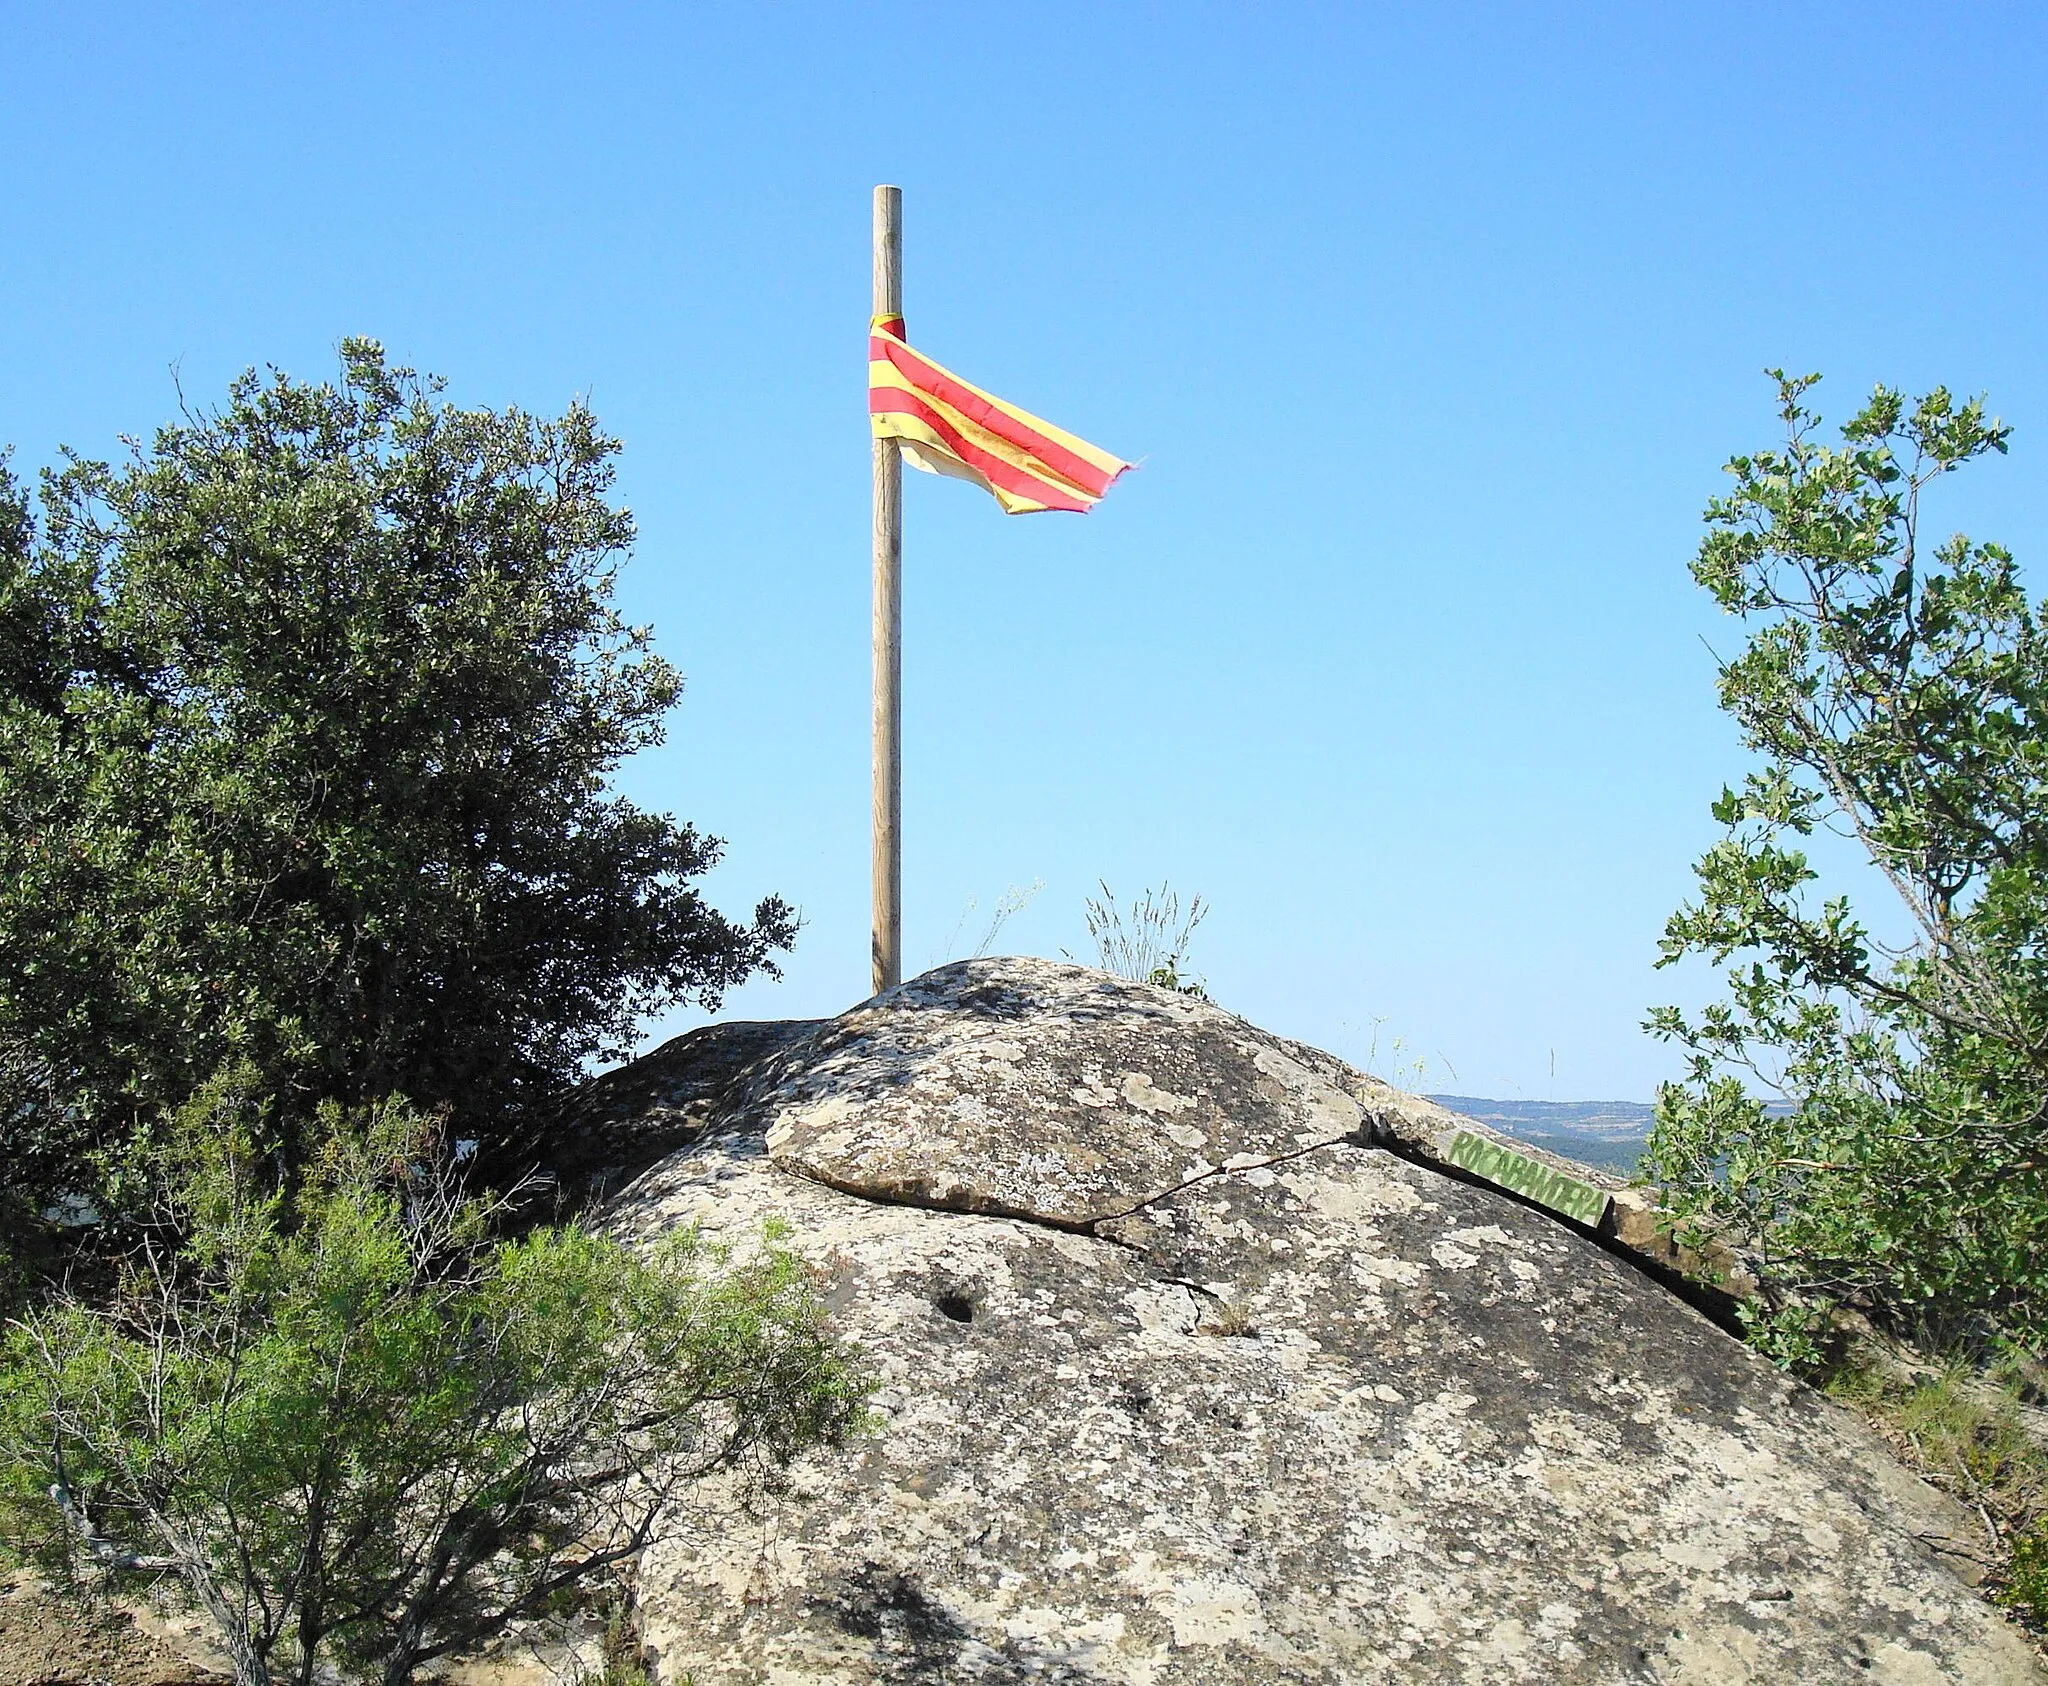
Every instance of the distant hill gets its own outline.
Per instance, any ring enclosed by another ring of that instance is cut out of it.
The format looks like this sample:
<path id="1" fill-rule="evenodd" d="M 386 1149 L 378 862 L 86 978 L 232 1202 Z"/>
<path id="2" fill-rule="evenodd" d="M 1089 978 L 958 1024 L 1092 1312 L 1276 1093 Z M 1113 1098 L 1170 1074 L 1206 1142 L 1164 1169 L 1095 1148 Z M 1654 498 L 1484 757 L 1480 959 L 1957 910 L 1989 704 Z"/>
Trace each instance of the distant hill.
<path id="1" fill-rule="evenodd" d="M 1444 1094 L 1427 1097 L 1445 1108 L 1488 1125 L 1540 1149 L 1623 1175 L 1632 1174 L 1653 1120 L 1653 1108 L 1646 1103 L 1600 1102 L 1513 1101 Z"/>
<path id="2" fill-rule="evenodd" d="M 1459 1095 L 1437 1094 L 1426 1097 L 1451 1110 L 1516 1134 L 1530 1131 L 1640 1140 L 1648 1134 L 1655 1109 L 1647 1103 L 1615 1101 L 1585 1101 L 1571 1102 L 1486 1099 Z"/>

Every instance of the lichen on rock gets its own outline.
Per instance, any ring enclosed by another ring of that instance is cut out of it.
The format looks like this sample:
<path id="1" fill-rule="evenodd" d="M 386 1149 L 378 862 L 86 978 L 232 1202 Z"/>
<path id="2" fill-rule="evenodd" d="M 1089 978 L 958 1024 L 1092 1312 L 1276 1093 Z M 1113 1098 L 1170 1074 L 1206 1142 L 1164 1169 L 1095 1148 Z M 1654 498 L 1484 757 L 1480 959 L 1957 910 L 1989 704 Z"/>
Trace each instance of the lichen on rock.
<path id="1" fill-rule="evenodd" d="M 832 1020 L 767 1038 L 753 1067 L 727 1076 L 689 1141 L 614 1199 L 606 1221 L 629 1236 L 690 1222 L 744 1245 L 771 1215 L 789 1219 L 841 1329 L 865 1348 L 879 1382 L 877 1434 L 810 1462 L 767 1509 L 712 1488 L 640 1568 L 642 1622 L 670 1677 L 710 1686 L 860 1682 L 1270 1683 L 1459 1682 L 2034 1682 L 2031 1651 L 1943 1559 L 1968 1530 L 1951 1502 L 1901 1472 L 1866 1431 L 1567 1223 L 1376 1144 L 1373 1096 L 1310 1054 L 1205 1004 L 1073 966 L 1013 958 L 943 967 Z M 686 1047 L 650 1057 L 680 1070 Z"/>

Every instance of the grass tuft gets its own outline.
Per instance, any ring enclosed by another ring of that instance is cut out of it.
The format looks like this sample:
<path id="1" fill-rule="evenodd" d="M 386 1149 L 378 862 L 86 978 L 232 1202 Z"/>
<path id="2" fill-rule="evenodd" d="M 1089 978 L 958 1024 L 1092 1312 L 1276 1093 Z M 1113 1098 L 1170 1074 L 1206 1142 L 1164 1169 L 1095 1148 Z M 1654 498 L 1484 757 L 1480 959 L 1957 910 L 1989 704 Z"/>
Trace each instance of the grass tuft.
<path id="1" fill-rule="evenodd" d="M 2029 1403 L 2016 1371 L 1999 1365 L 1986 1369 L 1962 1362 L 1926 1366 L 1860 1351 L 1824 1377 L 1825 1392 L 1869 1421 L 1908 1467 L 1970 1508 L 1982 1522 L 1990 1550 L 1985 1590 L 2027 1628 L 2040 1645 L 2048 1636 L 2048 1447 L 2043 1414 Z"/>

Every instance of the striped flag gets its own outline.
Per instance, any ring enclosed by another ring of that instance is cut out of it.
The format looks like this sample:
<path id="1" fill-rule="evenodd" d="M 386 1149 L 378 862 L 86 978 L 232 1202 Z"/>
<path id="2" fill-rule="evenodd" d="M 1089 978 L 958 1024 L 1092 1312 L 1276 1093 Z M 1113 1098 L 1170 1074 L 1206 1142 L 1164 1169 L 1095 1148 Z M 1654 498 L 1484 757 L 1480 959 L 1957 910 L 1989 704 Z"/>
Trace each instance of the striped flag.
<path id="1" fill-rule="evenodd" d="M 899 439 L 903 457 L 920 470 L 968 480 L 991 492 L 1007 514 L 1057 510 L 1086 513 L 1131 464 L 973 386 L 914 351 L 906 344 L 901 316 L 875 317 L 870 330 L 870 413 L 874 437 Z"/>

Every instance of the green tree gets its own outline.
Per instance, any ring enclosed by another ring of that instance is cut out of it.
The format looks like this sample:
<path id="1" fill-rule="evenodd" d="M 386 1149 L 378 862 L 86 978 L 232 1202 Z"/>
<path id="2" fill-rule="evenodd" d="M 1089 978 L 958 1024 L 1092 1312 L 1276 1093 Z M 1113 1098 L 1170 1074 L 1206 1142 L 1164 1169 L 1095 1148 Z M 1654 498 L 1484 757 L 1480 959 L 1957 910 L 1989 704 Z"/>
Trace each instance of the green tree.
<path id="1" fill-rule="evenodd" d="M 771 897 L 744 923 L 727 922 L 691 886 L 719 855 L 718 841 L 606 793 L 622 758 L 659 740 L 680 678 L 610 606 L 614 569 L 635 534 L 630 514 L 609 502 L 616 445 L 579 403 L 557 419 L 454 408 L 370 341 L 348 340 L 335 383 L 244 375 L 218 413 L 187 414 L 116 466 L 72 457 L 42 480 L 37 514 L 0 464 L 0 1146 L 17 1190 L 78 1187 L 83 1157 L 184 1098 L 227 1061 L 251 1061 L 275 1096 L 278 1143 L 298 1154 L 318 1105 L 404 1094 L 494 1150 L 520 1143 L 590 1059 L 618 1056 L 642 1014 L 678 997 L 711 1004 L 793 938 L 791 910 Z"/>
<path id="2" fill-rule="evenodd" d="M 678 1231 L 643 1253 L 573 1226 L 493 1239 L 503 1203 L 466 1198 L 422 1120 L 394 1102 L 349 1119 L 329 1108 L 322 1151 L 289 1199 L 268 1171 L 247 1071 L 214 1082 L 184 1109 L 164 1162 L 177 1166 L 164 1231 L 183 1243 L 142 1242 L 120 1265 L 111 1293 L 53 1299 L 14 1325 L 0 1361 L 0 1497 L 15 1529 L 54 1561 L 85 1555 L 113 1574 L 176 1574 L 225 1639 L 242 1686 L 312 1682 L 326 1662 L 402 1685 L 423 1665 L 554 1606 L 646 1548 L 681 1487 L 716 1471 L 771 1485 L 796 1453 L 860 1426 L 865 1383 L 822 1326 L 808 1275 L 770 1236 L 740 1259 Z"/>
<path id="3" fill-rule="evenodd" d="M 1727 833 L 1696 866 L 1698 895 L 1668 922 L 1661 964 L 1699 953 L 1725 968 L 1729 995 L 1697 1016 L 1657 1008 L 1650 1028 L 1690 1049 L 1690 1081 L 1662 1088 L 1648 1162 L 1679 1212 L 1730 1231 L 1757 1251 L 1767 1292 L 1758 1333 L 1787 1360 L 1810 1356 L 1827 1306 L 1852 1303 L 1922 1337 L 2039 1341 L 2048 1330 L 2048 690 L 2048 641 L 2003 547 L 1923 534 L 1923 496 L 1940 477 L 2007 445 L 2007 427 L 1940 388 L 1913 402 L 1882 386 L 1828 446 L 1803 398 L 1815 381 L 1777 372 L 1785 447 L 1732 460 L 1733 492 L 1712 502 L 1693 574 L 1726 610 L 1754 625 L 1745 650 L 1721 669 L 1720 696 L 1757 764 L 1714 808 Z M 1898 908 L 1902 938 L 1883 943 L 1852 912 L 1846 893 L 1825 894 L 1806 842 L 1824 827 L 1850 840 Z"/>

